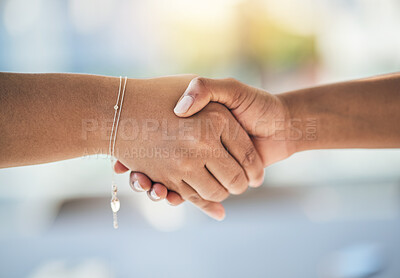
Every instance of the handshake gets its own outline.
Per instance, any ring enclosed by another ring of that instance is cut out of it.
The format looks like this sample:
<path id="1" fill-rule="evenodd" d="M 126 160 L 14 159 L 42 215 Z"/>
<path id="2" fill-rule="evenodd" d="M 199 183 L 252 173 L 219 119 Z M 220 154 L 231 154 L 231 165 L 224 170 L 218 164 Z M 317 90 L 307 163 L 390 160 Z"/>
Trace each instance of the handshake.
<path id="1" fill-rule="evenodd" d="M 262 184 L 264 177 L 264 167 L 289 156 L 297 150 L 296 142 L 303 140 L 302 119 L 298 119 L 296 127 L 292 131 L 291 107 L 284 95 L 273 95 L 263 90 L 248 86 L 233 79 L 210 79 L 188 75 L 142 80 L 135 80 L 132 87 L 128 84 L 118 137 L 116 144 L 118 161 L 113 168 L 118 174 L 131 170 L 130 183 L 132 189 L 138 192 L 147 191 L 150 198 L 155 202 L 165 198 L 172 205 L 178 205 L 186 199 L 215 219 L 221 220 L 226 216 L 221 202 L 231 194 L 242 194 L 249 186 L 257 187 Z M 307 135 L 309 141 L 316 138 L 316 126 Z"/>
<path id="2" fill-rule="evenodd" d="M 171 205 L 177 205 L 187 199 L 213 218 L 221 220 L 226 215 L 221 202 L 231 194 L 242 194 L 249 186 L 256 187 L 262 184 L 264 176 L 263 168 L 300 151 L 319 149 L 350 148 L 400 148 L 400 73 L 395 73 L 364 79 L 308 88 L 274 95 L 231 79 L 216 80 L 187 75 L 148 79 L 129 79 L 126 88 L 123 108 L 114 107 L 120 114 L 119 128 L 113 146 L 113 153 L 118 160 L 114 166 L 115 172 L 120 173 L 131 170 L 130 181 L 131 187 L 137 191 L 147 191 L 150 198 L 154 200 L 167 199 Z M 66 159 L 89 154 L 108 153 L 110 140 L 104 138 L 104 132 L 109 134 L 108 125 L 99 123 L 108 123 L 112 120 L 111 105 L 115 100 L 116 78 L 101 76 L 69 74 L 34 74 L 0 73 L 0 98 L 2 106 L 2 116 L 0 120 L 0 168 L 36 164 Z M 118 190 L 113 188 L 113 195 Z"/>

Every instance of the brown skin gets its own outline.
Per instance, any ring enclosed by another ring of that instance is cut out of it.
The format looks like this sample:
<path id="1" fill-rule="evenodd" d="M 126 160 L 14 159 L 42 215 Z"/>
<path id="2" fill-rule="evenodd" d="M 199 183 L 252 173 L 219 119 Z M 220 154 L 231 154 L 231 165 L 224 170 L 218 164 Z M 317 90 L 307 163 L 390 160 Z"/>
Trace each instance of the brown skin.
<path id="1" fill-rule="evenodd" d="M 128 79 L 116 144 L 115 155 L 127 168 L 142 172 L 148 171 L 150 178 L 167 186 L 170 191 L 176 191 L 180 195 L 171 193 L 172 199 L 189 200 L 209 215 L 217 219 L 223 219 L 225 213 L 221 203 L 230 193 L 237 194 L 244 192 L 249 185 L 257 186 L 262 183 L 263 169 L 261 160 L 248 135 L 224 106 L 217 104 L 211 105 L 190 119 L 180 119 L 172 112 L 176 101 L 194 77 L 190 75 L 177 76 L 142 80 Z M 61 160 L 91 154 L 108 153 L 109 137 L 120 78 L 87 75 L 65 74 L 24 74 L 0 73 L 0 99 L 3 106 L 0 122 L 0 131 L 2 135 L 0 143 L 0 167 L 20 166 Z M 161 198 L 167 196 L 167 190 L 159 183 L 153 186 Z M 139 179 L 144 186 L 152 184 L 143 180 L 143 176 L 131 175 L 131 179 Z M 162 156 L 155 156 L 152 152 L 155 148 L 163 150 Z M 193 150 L 195 155 L 186 155 L 185 150 Z M 212 133 L 207 133 L 210 126 L 214 128 Z"/>
<path id="2" fill-rule="evenodd" d="M 176 113 L 181 117 L 189 117 L 202 109 L 211 101 L 223 104 L 230 109 L 232 113 L 250 135 L 263 161 L 263 165 L 267 166 L 286 158 L 297 152 L 308 150 L 323 149 L 352 148 L 400 148 L 400 74 L 396 73 L 371 78 L 308 88 L 276 95 L 272 95 L 263 90 L 249 86 L 232 79 L 220 79 L 194 78 L 182 97 L 186 95 L 190 96 L 195 100 L 186 113 Z M 118 172 L 129 170 L 120 166 Z M 175 204 L 182 202 L 174 196 L 173 201 L 177 200 Z M 161 193 L 160 185 L 155 188 Z M 147 178 L 143 174 L 142 181 Z M 147 180 L 147 184 L 152 182 Z"/>

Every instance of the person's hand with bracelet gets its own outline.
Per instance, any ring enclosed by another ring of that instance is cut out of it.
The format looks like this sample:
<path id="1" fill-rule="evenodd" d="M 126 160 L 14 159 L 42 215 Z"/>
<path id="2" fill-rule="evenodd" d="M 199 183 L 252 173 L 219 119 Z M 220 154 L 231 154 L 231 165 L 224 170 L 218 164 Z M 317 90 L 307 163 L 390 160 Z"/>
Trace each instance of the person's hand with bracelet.
<path id="1" fill-rule="evenodd" d="M 115 157 L 130 169 L 148 174 L 152 180 L 164 185 L 169 191 L 179 193 L 174 197 L 191 201 L 209 215 L 217 219 L 223 219 L 225 214 L 224 209 L 220 203 L 230 194 L 239 194 L 245 191 L 249 185 L 259 186 L 263 179 L 263 166 L 250 138 L 226 107 L 215 103 L 189 119 L 180 119 L 172 112 L 176 101 L 194 77 L 190 75 L 146 79 L 128 79 L 115 147 Z M 0 86 L 2 109 L 0 128 L 2 134 L 0 167 L 9 167 L 42 163 L 99 153 L 108 154 L 109 144 L 109 131 L 119 82 L 118 78 L 99 76 L 68 74 L 24 74 L 0 73 Z"/>

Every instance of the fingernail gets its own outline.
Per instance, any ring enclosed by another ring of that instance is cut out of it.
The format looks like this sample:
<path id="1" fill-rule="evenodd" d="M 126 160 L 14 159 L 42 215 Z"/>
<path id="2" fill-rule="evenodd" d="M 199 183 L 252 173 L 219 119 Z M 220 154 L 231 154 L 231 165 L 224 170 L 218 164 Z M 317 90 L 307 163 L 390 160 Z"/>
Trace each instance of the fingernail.
<path id="1" fill-rule="evenodd" d="M 160 198 L 157 194 L 153 188 L 150 192 L 150 195 L 153 200 L 159 200 Z"/>
<path id="2" fill-rule="evenodd" d="M 134 189 L 141 192 L 145 191 L 141 186 L 138 180 L 134 181 L 133 185 Z"/>
<path id="3" fill-rule="evenodd" d="M 192 105 L 194 101 L 193 97 L 189 96 L 184 96 L 178 103 L 174 109 L 174 112 L 178 114 L 182 114 L 187 112 Z"/>

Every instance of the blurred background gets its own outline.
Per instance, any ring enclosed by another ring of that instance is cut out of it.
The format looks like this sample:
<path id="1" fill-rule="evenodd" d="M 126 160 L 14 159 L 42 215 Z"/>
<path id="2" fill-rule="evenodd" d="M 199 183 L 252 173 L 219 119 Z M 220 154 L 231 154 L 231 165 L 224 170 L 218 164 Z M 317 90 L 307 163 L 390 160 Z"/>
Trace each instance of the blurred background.
<path id="1" fill-rule="evenodd" d="M 149 201 L 144 194 L 130 192 L 127 174 L 118 177 L 121 194 L 120 229 L 113 230 L 109 200 L 111 175 L 108 161 L 101 157 L 82 158 L 49 164 L 0 170 L 0 277 L 27 277 L 31 278 L 64 277 L 258 277 L 400 277 L 400 150 L 335 150 L 299 153 L 266 169 L 266 180 L 262 188 L 249 190 L 242 196 L 229 198 L 226 202 L 227 218 L 221 223 L 209 219 L 190 204 L 175 207 Z M 31 72 L 75 72 L 143 78 L 182 73 L 195 73 L 209 77 L 232 77 L 274 93 L 330 82 L 341 81 L 400 70 L 400 2 L 396 0 L 282 0 L 278 1 L 236 0 L 134 0 L 1 0 L 0 5 L 0 71 Z"/>

